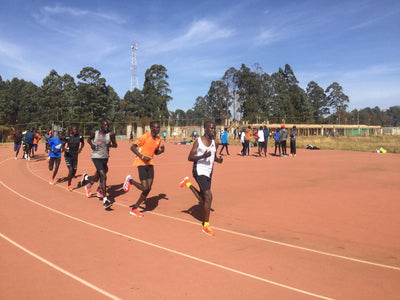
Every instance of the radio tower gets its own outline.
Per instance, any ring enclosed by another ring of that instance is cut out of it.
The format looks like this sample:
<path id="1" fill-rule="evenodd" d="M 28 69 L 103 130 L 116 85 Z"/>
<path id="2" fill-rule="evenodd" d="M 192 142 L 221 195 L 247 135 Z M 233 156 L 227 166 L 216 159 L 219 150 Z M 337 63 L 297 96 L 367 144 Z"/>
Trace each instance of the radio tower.
<path id="1" fill-rule="evenodd" d="M 137 43 L 133 43 L 131 46 L 132 53 L 131 64 L 131 76 L 130 91 L 134 91 L 132 90 L 136 87 L 138 90 L 138 82 L 137 67 L 137 63 L 136 59 L 137 55 Z"/>

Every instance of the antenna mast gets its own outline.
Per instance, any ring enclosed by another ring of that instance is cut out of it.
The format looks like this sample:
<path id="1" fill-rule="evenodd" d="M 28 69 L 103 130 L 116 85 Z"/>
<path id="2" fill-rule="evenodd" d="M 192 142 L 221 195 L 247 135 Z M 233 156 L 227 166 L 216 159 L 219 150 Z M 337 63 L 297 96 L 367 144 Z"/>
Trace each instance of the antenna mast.
<path id="1" fill-rule="evenodd" d="M 136 87 L 138 90 L 138 82 L 137 67 L 137 63 L 136 59 L 137 55 L 137 43 L 132 43 L 131 48 L 132 52 L 131 63 L 131 76 L 130 91 L 134 91 L 132 90 Z"/>

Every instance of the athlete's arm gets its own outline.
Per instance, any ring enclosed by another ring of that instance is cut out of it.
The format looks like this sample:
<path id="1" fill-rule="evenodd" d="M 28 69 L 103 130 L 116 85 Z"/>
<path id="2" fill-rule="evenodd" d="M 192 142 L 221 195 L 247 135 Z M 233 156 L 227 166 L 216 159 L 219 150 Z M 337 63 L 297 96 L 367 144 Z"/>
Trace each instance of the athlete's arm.
<path id="1" fill-rule="evenodd" d="M 140 153 L 137 148 L 138 147 L 135 143 L 130 147 L 132 148 L 130 148 L 132 152 L 144 161 L 149 161 L 152 159 L 150 158 L 145 156 Z"/>
<path id="2" fill-rule="evenodd" d="M 78 153 L 82 153 L 81 152 L 84 146 L 84 139 L 81 135 L 80 144 L 81 145 L 78 151 Z"/>
<path id="3" fill-rule="evenodd" d="M 158 148 L 160 149 L 158 149 L 154 152 L 157 156 L 158 155 L 162 154 L 165 150 L 165 149 L 164 145 L 162 145 Z"/>
<path id="4" fill-rule="evenodd" d="M 93 140 L 95 137 L 95 132 L 93 131 L 89 137 L 87 141 L 89 145 L 90 145 L 92 150 L 95 150 L 95 146 L 92 141 L 93 141 Z"/>
<path id="5" fill-rule="evenodd" d="M 118 145 L 117 144 L 115 135 L 112 131 L 112 133 L 110 133 L 110 141 L 111 139 L 110 147 L 117 148 Z"/>
<path id="6" fill-rule="evenodd" d="M 190 161 L 195 162 L 201 159 L 206 158 L 212 155 L 210 151 L 207 151 L 200 156 L 196 156 L 196 154 L 199 144 L 197 139 L 194 143 L 192 148 L 189 154 L 188 159 Z"/>

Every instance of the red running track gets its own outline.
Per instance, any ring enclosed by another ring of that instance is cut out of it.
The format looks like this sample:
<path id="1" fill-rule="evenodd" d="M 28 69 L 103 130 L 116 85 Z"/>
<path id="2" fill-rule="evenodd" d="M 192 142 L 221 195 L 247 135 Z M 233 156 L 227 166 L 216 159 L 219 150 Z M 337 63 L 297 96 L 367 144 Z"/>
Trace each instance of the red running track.
<path id="1" fill-rule="evenodd" d="M 96 198 L 87 198 L 82 187 L 69 192 L 62 180 L 53 186 L 47 184 L 50 177 L 42 144 L 35 158 L 30 161 L 13 159 L 12 145 L 0 147 L 0 244 L 1 248 L 0 269 L 0 299 L 107 299 L 312 299 L 400 299 L 400 217 L 399 155 L 320 150 L 314 151 L 299 149 L 297 158 L 238 156 L 239 146 L 230 147 L 231 155 L 215 166 L 212 188 L 214 197 L 211 224 L 217 235 L 210 237 L 201 232 L 200 209 L 188 188 L 179 188 L 178 184 L 183 177 L 191 175 L 191 164 L 186 160 L 191 147 L 165 142 L 166 153 L 156 158 L 154 186 L 144 207 L 145 218 L 137 218 L 129 215 L 129 206 L 138 200 L 139 192 L 133 188 L 127 193 L 122 192 L 122 183 L 128 173 L 137 178 L 137 171 L 132 165 L 133 159 L 128 142 L 120 141 L 118 149 L 111 149 L 110 168 L 107 185 L 116 202 L 110 211 L 103 210 L 101 201 Z M 83 172 L 94 173 L 87 145 L 79 158 L 78 177 L 72 182 L 75 187 Z M 67 170 L 63 159 L 57 178 L 65 178 Z"/>

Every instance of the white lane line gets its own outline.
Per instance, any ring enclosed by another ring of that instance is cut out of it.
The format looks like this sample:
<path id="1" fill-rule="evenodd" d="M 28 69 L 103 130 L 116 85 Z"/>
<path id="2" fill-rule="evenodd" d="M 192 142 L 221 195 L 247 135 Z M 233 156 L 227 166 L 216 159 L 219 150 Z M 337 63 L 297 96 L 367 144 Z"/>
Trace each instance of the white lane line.
<path id="1" fill-rule="evenodd" d="M 322 299 L 333 299 L 331 298 L 313 293 L 300 289 L 276 282 L 257 276 L 247 273 L 228 267 L 205 260 L 188 254 L 171 249 L 149 242 L 127 235 L 123 233 L 112 230 L 80 219 L 57 210 L 42 204 L 31 199 L 25 196 L 14 190 L 0 180 L 0 184 L 13 193 L 26 200 L 36 205 L 68 218 L 104 231 L 133 240 L 140 243 L 163 250 L 189 259 L 209 265 L 241 275 L 260 281 L 273 285 L 297 292 L 303 294 Z"/>
<path id="2" fill-rule="evenodd" d="M 0 233 L 0 237 L 1 237 L 18 248 L 23 251 L 44 263 L 62 273 L 73 279 L 86 286 L 112 299 L 121 299 L 116 296 L 96 286 L 77 276 L 56 265 L 40 256 L 25 248 L 16 242 L 12 240 L 6 236 L 4 234 Z"/>
<path id="3" fill-rule="evenodd" d="M 273 240 L 256 236 L 238 232 L 226 229 L 219 227 L 213 226 L 214 229 L 235 235 L 266 242 L 295 249 L 313 253 L 326 256 L 337 258 L 345 260 L 374 266 L 393 270 L 400 271 L 400 267 L 392 266 L 360 259 L 350 257 L 332 253 L 328 252 L 321 251 L 309 248 L 286 243 Z M 167 218 L 186 223 L 198 226 L 198 223 L 180 218 L 167 215 L 150 211 L 145 212 L 162 217 Z M 30 169 L 29 164 L 26 165 L 30 173 L 43 180 L 48 181 L 42 177 L 35 173 Z M 128 208 L 130 206 L 116 202 L 115 201 L 114 205 L 118 205 L 122 207 Z M 85 194 L 78 191 L 74 192 L 86 196 Z M 63 186 L 55 185 L 60 188 L 64 188 Z"/>

